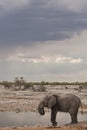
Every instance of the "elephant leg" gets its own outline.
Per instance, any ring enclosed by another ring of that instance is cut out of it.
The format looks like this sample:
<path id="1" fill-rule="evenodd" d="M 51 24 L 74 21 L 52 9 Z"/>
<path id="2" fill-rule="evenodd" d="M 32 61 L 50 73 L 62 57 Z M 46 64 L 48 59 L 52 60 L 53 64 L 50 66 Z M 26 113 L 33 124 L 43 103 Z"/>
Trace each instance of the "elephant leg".
<path id="1" fill-rule="evenodd" d="M 71 124 L 74 124 L 78 122 L 77 119 L 77 115 L 78 114 L 74 113 L 69 114 L 71 115 Z"/>
<path id="2" fill-rule="evenodd" d="M 77 117 L 78 111 L 78 107 L 77 109 L 75 108 L 76 109 L 71 109 L 69 112 L 71 116 L 71 124 L 74 124 L 78 122 Z"/>
<path id="3" fill-rule="evenodd" d="M 57 111 L 56 107 L 52 107 L 51 110 L 51 121 L 53 126 L 57 126 L 56 117 Z"/>

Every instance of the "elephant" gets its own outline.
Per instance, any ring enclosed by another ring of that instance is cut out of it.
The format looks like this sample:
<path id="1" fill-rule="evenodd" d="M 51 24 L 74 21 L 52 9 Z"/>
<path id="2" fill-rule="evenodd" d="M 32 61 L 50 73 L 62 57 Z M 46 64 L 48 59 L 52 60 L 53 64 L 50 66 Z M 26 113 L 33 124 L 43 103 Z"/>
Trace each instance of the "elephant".
<path id="1" fill-rule="evenodd" d="M 38 107 L 38 111 L 40 115 L 44 115 L 45 113 L 44 108 L 47 107 L 49 109 L 51 109 L 51 121 L 53 126 L 57 126 L 56 118 L 57 112 L 68 112 L 70 114 L 71 118 L 71 124 L 77 123 L 78 122 L 77 119 L 78 110 L 81 105 L 81 109 L 82 108 L 82 104 L 80 98 L 73 94 L 62 94 L 60 95 L 49 95 L 43 98 L 43 100 L 39 103 Z"/>

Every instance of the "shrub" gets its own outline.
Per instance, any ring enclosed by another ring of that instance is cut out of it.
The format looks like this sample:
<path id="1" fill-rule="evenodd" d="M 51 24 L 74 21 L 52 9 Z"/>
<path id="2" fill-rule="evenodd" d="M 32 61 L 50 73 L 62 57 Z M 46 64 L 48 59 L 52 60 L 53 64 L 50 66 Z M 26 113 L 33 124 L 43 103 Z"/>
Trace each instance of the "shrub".
<path id="1" fill-rule="evenodd" d="M 13 83 L 11 83 L 7 81 L 3 81 L 2 84 L 2 86 L 3 84 L 5 88 L 10 88 L 12 84 Z"/>

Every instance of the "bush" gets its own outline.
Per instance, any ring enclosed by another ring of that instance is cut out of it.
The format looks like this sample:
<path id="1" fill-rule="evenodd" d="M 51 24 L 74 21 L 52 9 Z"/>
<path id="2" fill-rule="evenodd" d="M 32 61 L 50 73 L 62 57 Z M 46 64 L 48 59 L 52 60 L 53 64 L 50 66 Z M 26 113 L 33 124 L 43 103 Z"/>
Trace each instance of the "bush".
<path id="1" fill-rule="evenodd" d="M 24 86 L 25 89 L 32 89 L 33 87 L 33 83 L 31 82 L 27 83 L 25 83 Z"/>
<path id="2" fill-rule="evenodd" d="M 11 83 L 7 81 L 3 81 L 2 84 L 5 88 L 10 88 L 12 84 L 13 83 Z"/>

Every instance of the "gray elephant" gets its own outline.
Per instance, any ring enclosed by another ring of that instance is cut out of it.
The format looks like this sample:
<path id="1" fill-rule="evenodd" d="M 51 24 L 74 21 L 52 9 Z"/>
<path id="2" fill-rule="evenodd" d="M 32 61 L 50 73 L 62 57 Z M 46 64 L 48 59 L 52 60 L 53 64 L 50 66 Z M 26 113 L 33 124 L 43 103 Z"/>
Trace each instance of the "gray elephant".
<path id="1" fill-rule="evenodd" d="M 71 122 L 72 124 L 75 123 L 79 122 L 77 120 L 77 118 L 78 110 L 80 106 L 82 106 L 81 102 L 79 98 L 79 97 L 76 96 L 72 94 L 67 94 L 63 95 L 51 95 L 47 96 L 42 100 L 38 106 L 38 113 L 39 111 L 40 115 L 44 115 L 45 114 L 44 107 L 47 107 L 49 109 L 50 107 L 51 111 L 51 121 L 53 126 L 56 126 L 57 124 L 56 119 L 56 115 L 58 111 L 63 112 L 68 112 L 70 114 L 71 118 Z"/>

